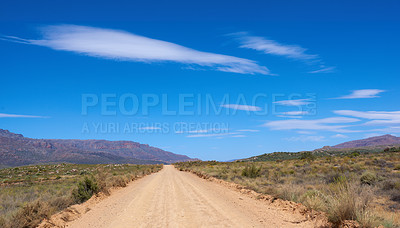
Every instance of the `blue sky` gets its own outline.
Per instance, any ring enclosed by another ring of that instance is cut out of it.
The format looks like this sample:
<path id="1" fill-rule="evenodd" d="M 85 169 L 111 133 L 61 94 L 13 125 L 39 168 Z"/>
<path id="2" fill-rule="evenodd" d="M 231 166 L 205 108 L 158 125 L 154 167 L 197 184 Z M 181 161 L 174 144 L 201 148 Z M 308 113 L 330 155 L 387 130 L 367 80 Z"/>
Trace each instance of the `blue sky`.
<path id="1" fill-rule="evenodd" d="M 0 127 L 33 138 L 61 138 L 131 140 L 156 146 L 173 152 L 203 159 L 229 160 L 268 152 L 309 150 L 350 140 L 385 134 L 400 135 L 399 78 L 400 3 L 396 1 L 280 1 L 205 1 L 198 2 L 176 1 L 84 1 L 1 1 L 0 6 Z M 87 97 L 98 99 L 97 104 L 91 105 Z M 207 110 L 208 105 L 214 105 L 218 110 Z M 137 112 L 127 113 L 137 107 Z"/>

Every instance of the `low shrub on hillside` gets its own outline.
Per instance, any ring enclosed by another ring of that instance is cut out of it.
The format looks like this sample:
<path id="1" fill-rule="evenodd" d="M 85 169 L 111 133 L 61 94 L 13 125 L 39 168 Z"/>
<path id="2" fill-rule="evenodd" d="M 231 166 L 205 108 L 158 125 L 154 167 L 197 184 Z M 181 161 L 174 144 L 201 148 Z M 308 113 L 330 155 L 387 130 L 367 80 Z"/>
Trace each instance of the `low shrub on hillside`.
<path id="1" fill-rule="evenodd" d="M 254 165 L 250 165 L 252 166 L 246 166 L 242 171 L 242 176 L 248 177 L 251 178 L 255 178 L 260 176 L 261 168 L 262 167 L 258 167 L 258 168 Z"/>
<path id="2" fill-rule="evenodd" d="M 376 174 L 372 172 L 368 171 L 367 171 L 363 173 L 360 179 L 361 183 L 363 184 L 372 185 L 376 182 L 377 178 Z"/>
<path id="3" fill-rule="evenodd" d="M 371 190 L 367 187 L 360 186 L 353 182 L 344 181 L 344 182 L 341 181 L 331 186 L 328 202 L 327 200 L 327 206 L 328 220 L 336 226 L 338 226 L 346 220 L 356 220 L 362 223 L 363 226 L 368 227 L 372 227 L 374 218 L 368 215 L 370 215 L 369 207 L 373 196 Z"/>
<path id="4" fill-rule="evenodd" d="M 85 177 L 84 180 L 83 180 L 78 183 L 77 187 L 72 193 L 72 195 L 76 202 L 81 203 L 86 201 L 92 197 L 93 195 L 94 194 L 99 192 L 99 188 L 94 178 Z"/>

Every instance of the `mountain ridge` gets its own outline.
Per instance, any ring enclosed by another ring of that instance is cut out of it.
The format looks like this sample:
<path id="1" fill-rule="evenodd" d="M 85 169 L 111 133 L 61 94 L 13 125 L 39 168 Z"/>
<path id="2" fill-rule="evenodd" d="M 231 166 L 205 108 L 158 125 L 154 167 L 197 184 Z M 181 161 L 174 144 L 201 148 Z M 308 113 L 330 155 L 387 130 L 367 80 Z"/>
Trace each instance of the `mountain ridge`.
<path id="1" fill-rule="evenodd" d="M 171 163 L 181 161 L 188 161 L 192 159 L 184 155 L 175 154 L 146 144 L 141 144 L 137 142 L 124 140 L 118 141 L 99 140 L 93 139 L 86 140 L 74 139 L 36 139 L 25 137 L 21 134 L 17 134 L 0 128 L 0 165 L 5 166 L 16 166 L 45 163 L 64 162 L 83 164 L 108 163 L 130 163 L 143 164 L 166 163 Z"/>
<path id="2" fill-rule="evenodd" d="M 377 146 L 388 146 L 393 145 L 400 144 L 400 137 L 397 137 L 389 134 L 385 134 L 385 135 L 371 137 L 363 139 L 355 140 L 350 141 L 339 144 L 331 147 L 341 149 L 346 148 L 356 148 L 360 147 Z"/>
<path id="3" fill-rule="evenodd" d="M 317 156 L 324 156 L 328 155 L 332 156 L 339 155 L 350 155 L 350 157 L 352 153 L 370 153 L 384 151 L 396 151 L 400 150 L 400 138 L 389 134 L 385 134 L 387 135 L 376 136 L 363 139 L 349 141 L 332 146 L 326 146 L 310 151 L 288 152 L 278 152 L 266 153 L 246 158 L 235 160 L 238 161 L 275 161 L 291 159 L 297 159 L 304 158 L 310 155 Z"/>

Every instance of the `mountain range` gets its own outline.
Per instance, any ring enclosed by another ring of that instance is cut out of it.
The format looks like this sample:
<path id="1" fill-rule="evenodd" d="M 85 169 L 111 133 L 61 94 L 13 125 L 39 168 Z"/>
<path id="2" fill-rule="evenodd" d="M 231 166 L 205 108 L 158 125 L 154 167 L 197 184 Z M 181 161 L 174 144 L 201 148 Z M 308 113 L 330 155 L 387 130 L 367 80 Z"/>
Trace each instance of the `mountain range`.
<path id="1" fill-rule="evenodd" d="M 279 152 L 267 153 L 260 155 L 242 159 L 236 161 L 273 161 L 291 159 L 298 159 L 310 153 L 316 156 L 335 155 L 346 155 L 350 154 L 354 152 L 363 153 L 370 153 L 386 151 L 386 150 L 393 151 L 400 151 L 400 138 L 392 135 L 386 134 L 386 135 L 371 137 L 363 139 L 350 141 L 346 142 L 333 146 L 325 146 L 321 148 L 311 151 L 289 152 Z"/>
<path id="2" fill-rule="evenodd" d="M 155 163 L 169 163 L 193 160 L 187 156 L 177 154 L 144 144 L 131 141 L 84 140 L 68 139 L 35 139 L 24 137 L 23 135 L 10 132 L 7 130 L 0 129 L 0 166 L 4 167 L 11 166 L 17 166 L 34 164 L 53 163 L 59 163 L 64 162 L 82 164 L 115 163 L 154 164 Z"/>
<path id="3" fill-rule="evenodd" d="M 177 154 L 144 144 L 131 141 L 84 140 L 72 139 L 35 139 L 24 137 L 23 135 L 10 132 L 7 130 L 0 129 L 0 167 L 18 166 L 34 164 L 55 163 L 60 163 L 64 162 L 81 164 L 118 163 L 148 164 L 163 163 L 170 163 L 195 160 L 183 155 Z M 334 146 L 328 146 L 312 151 L 314 153 L 321 153 L 344 152 L 359 148 L 367 151 L 382 150 L 386 147 L 400 145 L 400 138 L 389 134 L 364 139 L 345 142 Z M 275 160 L 284 157 L 301 156 L 302 151 L 298 153 L 277 152 L 239 160 Z"/>
<path id="4" fill-rule="evenodd" d="M 360 147 L 381 146 L 387 146 L 400 144 L 400 137 L 398 137 L 388 134 L 385 135 L 372 137 L 370 137 L 365 139 L 350 141 L 346 142 L 333 146 L 333 148 L 343 149 L 344 148 L 356 148 Z"/>

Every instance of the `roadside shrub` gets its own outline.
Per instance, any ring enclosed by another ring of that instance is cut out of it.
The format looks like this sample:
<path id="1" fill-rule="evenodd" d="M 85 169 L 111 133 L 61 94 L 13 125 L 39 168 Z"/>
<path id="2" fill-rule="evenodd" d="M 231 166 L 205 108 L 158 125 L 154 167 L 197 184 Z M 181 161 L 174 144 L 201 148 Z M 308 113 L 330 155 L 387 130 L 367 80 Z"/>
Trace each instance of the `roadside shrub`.
<path id="1" fill-rule="evenodd" d="M 291 201 L 298 202 L 299 198 L 299 197 L 301 194 L 302 189 L 301 188 L 294 185 L 288 185 L 290 186 L 285 186 L 280 189 L 279 190 L 277 195 L 276 195 L 277 197 L 282 199 Z"/>
<path id="2" fill-rule="evenodd" d="M 339 182 L 332 186 L 331 196 L 328 202 L 328 208 L 327 212 L 328 216 L 328 221 L 332 223 L 336 226 L 338 226 L 346 220 L 356 220 L 361 223 L 362 227 L 371 227 L 374 219 L 371 215 L 371 213 L 368 209 L 372 198 L 372 194 L 370 190 L 367 186 L 360 186 L 353 182 L 349 183 L 350 182 Z"/>
<path id="3" fill-rule="evenodd" d="M 246 166 L 242 171 L 242 176 L 248 177 L 251 178 L 255 178 L 259 176 L 260 176 L 261 168 L 262 167 L 258 167 L 258 168 L 254 165 L 250 165 L 252 166 Z"/>
<path id="4" fill-rule="evenodd" d="M 86 201 L 91 198 L 91 196 L 99 191 L 98 185 L 97 184 L 93 178 L 91 178 L 85 177 L 84 180 L 79 182 L 77 187 L 78 188 L 73 191 L 73 197 L 76 201 L 77 202 L 81 203 Z"/>
<path id="5" fill-rule="evenodd" d="M 119 176 L 118 177 L 114 177 L 113 180 L 112 186 L 115 187 L 126 187 L 127 183 L 127 182 L 123 177 Z"/>
<path id="6" fill-rule="evenodd" d="M 101 170 L 96 176 L 96 182 L 98 187 L 98 191 L 101 192 L 102 192 L 107 195 L 111 194 L 110 193 L 109 191 L 110 187 L 107 181 L 107 173 L 105 171 Z"/>
<path id="7" fill-rule="evenodd" d="M 12 218 L 10 222 L 12 228 L 22 228 L 35 227 L 40 224 L 43 218 L 49 218 L 50 214 L 50 210 L 47 204 L 38 201 L 26 205 L 17 212 Z"/>
<path id="8" fill-rule="evenodd" d="M 376 174 L 369 171 L 365 171 L 367 172 L 364 172 L 360 178 L 361 183 L 363 184 L 372 185 L 376 182 L 377 178 Z"/>
<path id="9" fill-rule="evenodd" d="M 57 197 L 49 201 L 49 206 L 50 206 L 57 211 L 66 208 L 74 203 L 73 200 L 70 195 L 67 196 Z"/>
<path id="10" fill-rule="evenodd" d="M 317 190 L 311 189 L 313 190 L 309 190 L 303 194 L 300 198 L 300 200 L 307 208 L 316 210 L 321 211 L 326 211 L 326 207 L 328 199 L 327 198 L 323 193 Z"/>

